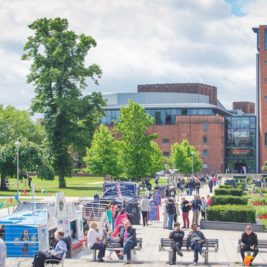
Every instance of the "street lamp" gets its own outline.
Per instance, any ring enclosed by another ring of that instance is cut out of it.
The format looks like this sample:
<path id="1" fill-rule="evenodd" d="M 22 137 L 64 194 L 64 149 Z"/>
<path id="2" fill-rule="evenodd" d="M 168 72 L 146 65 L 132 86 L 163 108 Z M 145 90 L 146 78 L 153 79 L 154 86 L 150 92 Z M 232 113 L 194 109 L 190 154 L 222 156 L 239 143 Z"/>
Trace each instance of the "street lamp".
<path id="1" fill-rule="evenodd" d="M 194 152 L 191 152 L 192 160 L 192 177 L 194 173 Z"/>
<path id="2" fill-rule="evenodd" d="M 15 144 L 15 145 L 17 149 L 17 200 L 19 200 L 19 148 L 21 144 L 18 140 Z"/>

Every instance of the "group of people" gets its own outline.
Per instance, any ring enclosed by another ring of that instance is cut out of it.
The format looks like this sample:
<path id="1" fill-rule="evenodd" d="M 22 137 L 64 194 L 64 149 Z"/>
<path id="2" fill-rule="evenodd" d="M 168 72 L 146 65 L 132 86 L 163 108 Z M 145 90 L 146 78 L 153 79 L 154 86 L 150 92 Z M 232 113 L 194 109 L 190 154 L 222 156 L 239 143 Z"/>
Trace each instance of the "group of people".
<path id="1" fill-rule="evenodd" d="M 242 234 L 240 242 L 240 251 L 243 263 L 245 262 L 245 252 L 253 252 L 252 256 L 250 256 L 248 264 L 251 266 L 253 262 L 259 251 L 258 248 L 258 241 L 257 234 L 253 232 L 251 225 L 246 225 L 245 230 Z M 202 231 L 198 230 L 197 224 L 192 224 L 191 230 L 188 234 L 186 241 L 186 248 L 187 250 L 191 249 L 194 253 L 194 259 L 193 261 L 194 265 L 197 265 L 199 257 L 199 255 L 205 258 L 205 254 L 203 252 L 203 246 L 206 241 L 206 239 Z M 183 241 L 185 234 L 183 230 L 181 230 L 179 223 L 174 223 L 174 230 L 169 233 L 169 239 L 173 242 L 171 243 L 172 253 L 172 258 L 169 264 L 172 265 L 176 265 L 176 254 L 182 257 L 183 255 L 181 250 L 183 245 Z"/>
<path id="2" fill-rule="evenodd" d="M 212 199 L 209 194 L 206 198 L 198 195 L 194 195 L 194 199 L 191 201 L 187 201 L 186 197 L 182 197 L 180 204 L 178 198 L 174 197 L 166 198 L 162 204 L 163 224 L 163 228 L 166 229 L 166 228 L 171 230 L 173 227 L 173 223 L 176 223 L 178 221 L 178 217 L 182 213 L 183 224 L 182 228 L 189 228 L 190 222 L 189 215 L 192 210 L 193 216 L 192 223 L 199 226 L 200 215 L 204 220 L 206 217 L 206 209 L 212 205 Z"/>
<path id="3" fill-rule="evenodd" d="M 100 262 L 104 262 L 105 253 L 107 244 L 111 244 L 115 248 L 123 248 L 121 253 L 119 249 L 115 251 L 119 259 L 123 259 L 124 254 L 127 258 L 126 264 L 130 264 L 131 260 L 131 250 L 137 245 L 136 230 L 132 226 L 128 219 L 124 218 L 121 224 L 117 226 L 114 232 L 110 232 L 106 233 L 103 230 L 98 228 L 98 224 L 94 221 L 90 222 L 89 226 L 90 226 L 89 230 L 87 234 L 87 245 L 90 249 L 94 250 L 98 250 L 97 260 Z M 111 258 L 111 253 L 108 257 Z"/>

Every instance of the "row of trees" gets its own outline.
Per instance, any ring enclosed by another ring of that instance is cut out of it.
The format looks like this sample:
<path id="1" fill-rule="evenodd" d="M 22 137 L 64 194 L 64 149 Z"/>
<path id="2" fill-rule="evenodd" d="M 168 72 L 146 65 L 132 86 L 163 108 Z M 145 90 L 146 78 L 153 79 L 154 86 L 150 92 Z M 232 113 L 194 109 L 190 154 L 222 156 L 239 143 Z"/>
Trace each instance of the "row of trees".
<path id="1" fill-rule="evenodd" d="M 115 123 L 114 128 L 110 129 L 102 124 L 96 131 L 94 135 L 91 147 L 87 149 L 87 154 L 84 159 L 87 166 L 87 171 L 94 174 L 103 176 L 108 175 L 124 177 L 132 179 L 137 179 L 154 175 L 158 171 L 164 170 L 166 167 L 178 169 L 182 174 L 188 174 L 192 171 L 197 172 L 201 170 L 203 165 L 200 154 L 195 147 L 191 146 L 187 140 L 183 140 L 180 144 L 176 143 L 172 146 L 171 156 L 169 160 L 165 160 L 159 147 L 153 140 L 157 139 L 157 134 L 148 134 L 148 129 L 154 122 L 154 118 L 147 114 L 141 106 L 130 100 L 128 107 L 121 108 L 119 121 Z"/>

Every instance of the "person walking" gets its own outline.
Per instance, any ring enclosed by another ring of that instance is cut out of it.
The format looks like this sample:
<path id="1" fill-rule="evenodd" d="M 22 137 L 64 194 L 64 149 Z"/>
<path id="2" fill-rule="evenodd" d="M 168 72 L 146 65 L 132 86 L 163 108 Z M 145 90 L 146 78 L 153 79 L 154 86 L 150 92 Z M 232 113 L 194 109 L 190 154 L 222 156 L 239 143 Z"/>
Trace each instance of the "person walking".
<path id="1" fill-rule="evenodd" d="M 207 194 L 207 202 L 206 200 L 208 207 L 212 205 L 212 199 L 209 194 L 208 196 Z"/>
<path id="2" fill-rule="evenodd" d="M 167 204 L 166 208 L 168 215 L 168 229 L 171 230 L 172 230 L 173 223 L 175 214 L 176 212 L 176 208 L 174 202 L 174 198 L 170 197 L 169 200 L 168 204 Z"/>
<path id="3" fill-rule="evenodd" d="M 174 231 L 172 231 L 169 235 L 169 239 L 173 242 L 171 243 L 172 253 L 172 259 L 170 263 L 170 265 L 176 265 L 176 253 L 180 256 L 181 256 L 182 258 L 183 254 L 181 251 L 182 246 L 183 242 L 184 235 L 184 231 L 180 230 L 180 225 L 179 223 L 175 223 L 174 226 Z"/>
<path id="4" fill-rule="evenodd" d="M 213 182 L 211 176 L 208 182 L 208 186 L 211 194 L 212 192 L 213 194 Z"/>
<path id="5" fill-rule="evenodd" d="M 143 226 L 148 226 L 148 213 L 150 209 L 150 203 L 149 199 L 144 196 L 140 203 L 140 207 L 142 215 L 143 222 Z"/>
<path id="6" fill-rule="evenodd" d="M 194 251 L 194 262 L 193 260 L 194 265 L 197 265 L 198 261 L 198 254 L 201 254 L 199 255 L 204 256 L 202 249 L 203 245 L 206 241 L 206 239 L 204 235 L 200 230 L 199 232 L 197 225 L 193 223 L 191 229 L 193 230 L 188 234 L 187 241 L 187 249 L 192 248 L 190 249 Z"/>
<path id="7" fill-rule="evenodd" d="M 174 223 L 178 222 L 178 216 L 180 216 L 180 212 L 179 208 L 180 208 L 179 204 L 178 199 L 175 199 L 175 206 L 176 210 L 174 218 Z"/>
<path id="8" fill-rule="evenodd" d="M 130 264 L 131 260 L 131 251 L 137 244 L 136 233 L 136 229 L 132 227 L 130 221 L 125 219 L 123 223 L 124 227 L 120 235 L 120 238 L 123 244 L 123 254 L 127 256 L 127 260 L 126 264 Z"/>
<path id="9" fill-rule="evenodd" d="M 200 215 L 201 205 L 202 204 L 199 196 L 197 195 L 195 195 L 193 200 L 191 201 L 193 216 L 192 224 L 195 224 L 199 226 L 199 219 Z"/>
<path id="10" fill-rule="evenodd" d="M 183 223 L 183 227 L 181 228 L 189 228 L 190 223 L 189 220 L 189 213 L 191 209 L 191 205 L 189 201 L 187 201 L 183 196 L 181 205 L 182 213 Z"/>
<path id="11" fill-rule="evenodd" d="M 196 194 L 198 194 L 199 196 L 201 184 L 200 182 L 200 179 L 197 177 L 196 176 L 195 182 L 195 186 Z"/>
<path id="12" fill-rule="evenodd" d="M 6 247 L 5 243 L 1 237 L 0 240 L 0 267 L 5 267 L 6 265 L 5 266 L 6 260 Z"/>
<path id="13" fill-rule="evenodd" d="M 201 215 L 202 219 L 204 219 L 205 221 L 206 217 L 206 210 L 208 206 L 206 201 L 204 197 L 202 197 L 201 200 Z"/>
<path id="14" fill-rule="evenodd" d="M 167 229 L 168 227 L 168 215 L 167 210 L 166 208 L 168 203 L 168 199 L 165 199 L 162 204 L 162 208 L 163 222 L 163 229 Z"/>
<path id="15" fill-rule="evenodd" d="M 253 251 L 252 259 L 250 263 L 251 266 L 253 261 L 254 260 L 258 253 L 259 252 L 258 247 L 258 241 L 257 234 L 253 232 L 252 227 L 251 225 L 246 225 L 245 229 L 245 233 L 244 231 L 241 237 L 240 250 L 240 251 L 243 262 L 244 262 L 245 258 L 245 252 L 251 251 L 252 253 Z"/>

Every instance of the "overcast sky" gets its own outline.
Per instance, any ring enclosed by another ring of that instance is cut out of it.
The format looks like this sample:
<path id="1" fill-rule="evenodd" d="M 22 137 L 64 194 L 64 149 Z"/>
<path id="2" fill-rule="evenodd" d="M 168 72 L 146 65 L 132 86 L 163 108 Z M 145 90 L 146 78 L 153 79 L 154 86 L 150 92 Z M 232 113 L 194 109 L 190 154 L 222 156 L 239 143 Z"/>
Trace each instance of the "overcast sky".
<path id="1" fill-rule="evenodd" d="M 255 73 L 256 35 L 252 31 L 252 27 L 267 23 L 267 0 L 78 0 L 0 0 L 0 103 L 13 105 L 19 108 L 28 108 L 34 93 L 33 88 L 25 82 L 30 65 L 20 60 L 25 42 L 31 33 L 27 26 L 36 19 L 43 17 L 63 17 L 69 20 L 70 29 L 93 36 L 97 42 L 97 47 L 91 50 L 87 60 L 88 64 L 95 63 L 100 65 L 103 71 L 103 75 L 98 87 L 90 81 L 85 92 L 89 93 L 95 90 L 103 92 L 135 92 L 138 84 L 159 83 L 194 82 L 206 83 L 217 87 L 219 98 L 226 107 L 231 108 L 231 101 L 240 100 L 255 101 Z"/>

